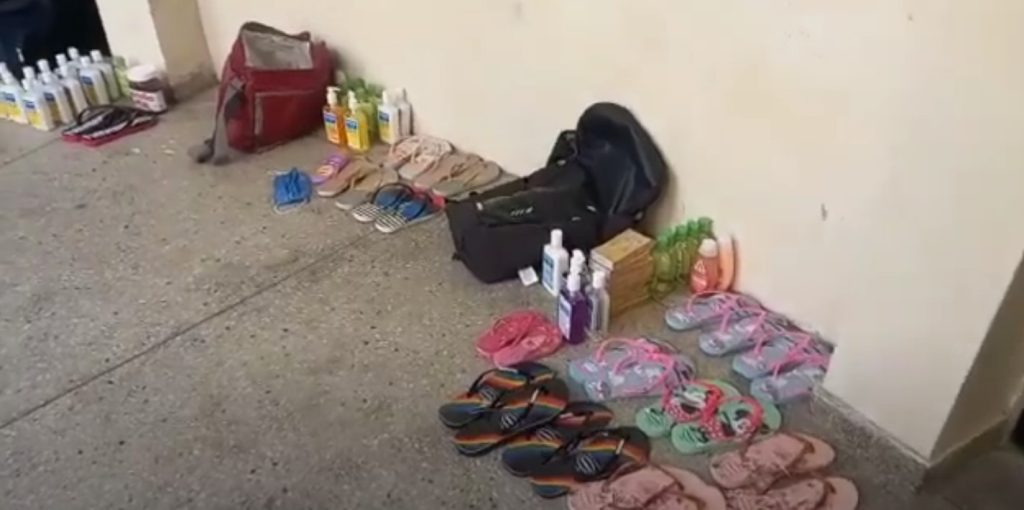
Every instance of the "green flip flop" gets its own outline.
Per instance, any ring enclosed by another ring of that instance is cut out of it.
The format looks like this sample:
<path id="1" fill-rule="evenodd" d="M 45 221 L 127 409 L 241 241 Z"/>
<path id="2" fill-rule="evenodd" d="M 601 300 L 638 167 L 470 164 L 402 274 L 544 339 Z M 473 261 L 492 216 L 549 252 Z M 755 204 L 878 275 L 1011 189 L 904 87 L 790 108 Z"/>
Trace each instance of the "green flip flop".
<path id="1" fill-rule="evenodd" d="M 782 416 L 778 408 L 772 404 L 747 397 L 736 397 L 722 401 L 713 415 L 708 415 L 703 421 L 676 425 L 670 433 L 673 446 L 684 455 L 703 453 L 713 451 L 726 446 L 747 441 L 756 436 L 769 434 L 777 430 L 781 426 Z"/>
<path id="2" fill-rule="evenodd" d="M 664 394 L 660 403 L 643 408 L 637 414 L 635 420 L 637 426 L 649 436 L 655 438 L 668 436 L 672 428 L 678 423 L 688 423 L 700 420 L 709 413 L 714 411 L 722 400 L 741 396 L 740 391 L 732 385 L 722 380 L 701 379 L 685 382 Z"/>

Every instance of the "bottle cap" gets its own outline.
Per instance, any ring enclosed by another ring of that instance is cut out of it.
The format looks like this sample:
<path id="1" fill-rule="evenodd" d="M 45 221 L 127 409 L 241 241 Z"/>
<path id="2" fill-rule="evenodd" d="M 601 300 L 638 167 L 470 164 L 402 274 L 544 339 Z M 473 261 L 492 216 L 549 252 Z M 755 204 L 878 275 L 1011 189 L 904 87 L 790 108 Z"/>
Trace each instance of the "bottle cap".
<path id="1" fill-rule="evenodd" d="M 552 247 L 558 248 L 562 248 L 563 238 L 563 233 L 561 229 L 552 229 L 550 236 L 550 243 Z"/>
<path id="2" fill-rule="evenodd" d="M 572 262 L 578 262 L 581 266 L 586 263 L 586 258 L 581 249 L 574 249 L 572 253 Z"/>
<path id="3" fill-rule="evenodd" d="M 89 56 L 83 56 L 79 58 L 79 62 L 84 66 L 90 66 L 92 62 Z"/>
<path id="4" fill-rule="evenodd" d="M 719 252 L 717 243 L 714 239 L 706 238 L 701 243 L 698 251 L 701 257 L 718 257 Z"/>
<path id="5" fill-rule="evenodd" d="M 34 78 L 36 77 L 36 73 L 35 69 L 30 66 L 26 66 L 24 67 L 23 68 L 23 76 L 27 78 Z"/>
<path id="6" fill-rule="evenodd" d="M 93 61 L 96 62 L 101 62 L 104 60 L 102 54 L 99 49 L 95 49 L 90 51 L 90 55 Z"/>
<path id="7" fill-rule="evenodd" d="M 385 90 L 386 91 L 382 91 L 382 104 L 386 105 L 390 105 L 390 98 L 388 92 Z"/>
<path id="8" fill-rule="evenodd" d="M 73 60 L 71 61 L 76 61 L 80 56 L 80 54 L 77 48 L 73 47 L 69 47 L 68 50 L 68 56 Z"/>
<path id="9" fill-rule="evenodd" d="M 356 98 L 355 92 L 349 89 L 348 94 L 348 105 L 351 110 L 355 110 L 358 109 L 358 102 Z"/>
<path id="10" fill-rule="evenodd" d="M 63 53 L 59 53 L 55 56 L 55 60 L 58 66 L 58 68 L 63 65 L 65 65 L 68 63 L 68 59 L 66 55 Z"/>
<path id="11" fill-rule="evenodd" d="M 567 282 L 567 289 L 571 292 L 579 292 L 581 287 L 581 278 L 579 273 L 570 273 Z"/>
<path id="12" fill-rule="evenodd" d="M 51 68 L 49 62 L 45 59 L 41 59 L 37 61 L 37 66 L 42 73 L 46 73 L 51 71 Z"/>
<path id="13" fill-rule="evenodd" d="M 607 277 L 607 273 L 602 270 L 598 270 L 593 273 L 593 287 L 596 289 L 603 289 L 606 287 Z"/>

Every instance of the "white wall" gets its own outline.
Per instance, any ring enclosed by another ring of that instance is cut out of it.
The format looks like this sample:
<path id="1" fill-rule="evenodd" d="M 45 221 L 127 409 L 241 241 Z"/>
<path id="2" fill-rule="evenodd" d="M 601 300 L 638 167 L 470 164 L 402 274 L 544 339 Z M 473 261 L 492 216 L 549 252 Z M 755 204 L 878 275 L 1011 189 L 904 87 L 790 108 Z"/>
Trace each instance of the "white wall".
<path id="1" fill-rule="evenodd" d="M 736 232 L 741 247 L 742 287 L 840 344 L 826 387 L 925 456 L 929 455 L 1024 246 L 1024 230 L 1006 220 L 1024 215 L 1024 145 L 1020 144 L 1024 119 L 1023 3 L 1018 0 L 776 0 L 468 0 L 398 1 L 320 0 L 283 4 L 270 0 L 200 0 L 200 9 L 215 63 L 222 61 L 240 23 L 253 18 L 289 30 L 310 30 L 340 50 L 347 69 L 392 86 L 407 86 L 420 129 L 489 156 L 518 174 L 540 166 L 558 130 L 572 125 L 586 104 L 609 99 L 630 107 L 659 141 L 673 169 L 673 184 L 655 214 L 659 225 L 688 216 L 709 215 Z"/>
<path id="2" fill-rule="evenodd" d="M 137 63 L 149 63 L 165 70 L 166 64 L 151 14 L 149 0 L 96 0 L 111 50 L 113 54 L 123 56 Z"/>

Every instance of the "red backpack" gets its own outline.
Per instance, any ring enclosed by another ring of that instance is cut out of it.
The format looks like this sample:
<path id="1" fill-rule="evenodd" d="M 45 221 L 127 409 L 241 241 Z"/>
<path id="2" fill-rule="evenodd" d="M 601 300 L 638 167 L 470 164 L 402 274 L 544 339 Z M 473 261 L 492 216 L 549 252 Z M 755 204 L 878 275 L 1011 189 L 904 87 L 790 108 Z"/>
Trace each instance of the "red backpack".
<path id="1" fill-rule="evenodd" d="M 334 63 L 324 42 L 313 42 L 308 32 L 292 35 L 259 23 L 249 22 L 242 26 L 224 65 L 218 95 L 218 106 L 213 137 L 194 149 L 191 154 L 199 162 L 211 161 L 215 164 L 227 162 L 234 151 L 253 152 L 263 150 L 305 135 L 321 126 L 325 90 L 333 81 Z"/>

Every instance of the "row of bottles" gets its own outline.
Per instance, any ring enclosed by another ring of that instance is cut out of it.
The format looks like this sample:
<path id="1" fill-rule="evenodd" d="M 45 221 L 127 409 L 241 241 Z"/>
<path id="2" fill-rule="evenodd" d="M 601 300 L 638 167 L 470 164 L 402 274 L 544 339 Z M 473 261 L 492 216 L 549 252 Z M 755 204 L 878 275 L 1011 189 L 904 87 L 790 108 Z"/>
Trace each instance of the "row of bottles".
<path id="1" fill-rule="evenodd" d="M 542 284 L 547 291 L 557 298 L 555 313 L 556 321 L 565 342 L 571 344 L 578 344 L 583 342 L 589 334 L 603 334 L 607 332 L 610 319 L 610 297 L 606 288 L 608 275 L 603 271 L 594 271 L 592 275 L 588 275 L 586 255 L 580 250 L 574 250 L 571 259 L 563 244 L 563 232 L 559 229 L 553 229 L 550 234 L 550 243 L 544 246 L 542 254 Z"/>
<path id="2" fill-rule="evenodd" d="M 360 152 L 369 150 L 374 142 L 374 133 L 382 141 L 392 146 L 412 134 L 412 106 L 406 101 L 404 89 L 397 92 L 382 91 L 378 101 L 377 97 L 370 102 L 360 102 L 355 90 L 348 90 L 345 105 L 341 103 L 342 88 L 333 86 L 327 88 L 326 101 L 323 114 L 326 136 L 331 143 Z"/>
<path id="3" fill-rule="evenodd" d="M 124 95 L 119 77 L 123 72 L 123 65 L 117 68 L 97 50 L 91 51 L 89 56 L 80 55 L 77 49 L 71 47 L 66 54 L 55 55 L 56 73 L 47 59 L 38 60 L 37 69 L 30 66 L 22 68 L 23 78 L 20 83 L 5 65 L 0 64 L 0 118 L 28 125 L 40 130 L 49 131 L 59 126 L 73 124 L 78 114 L 87 107 L 108 104 Z"/>

